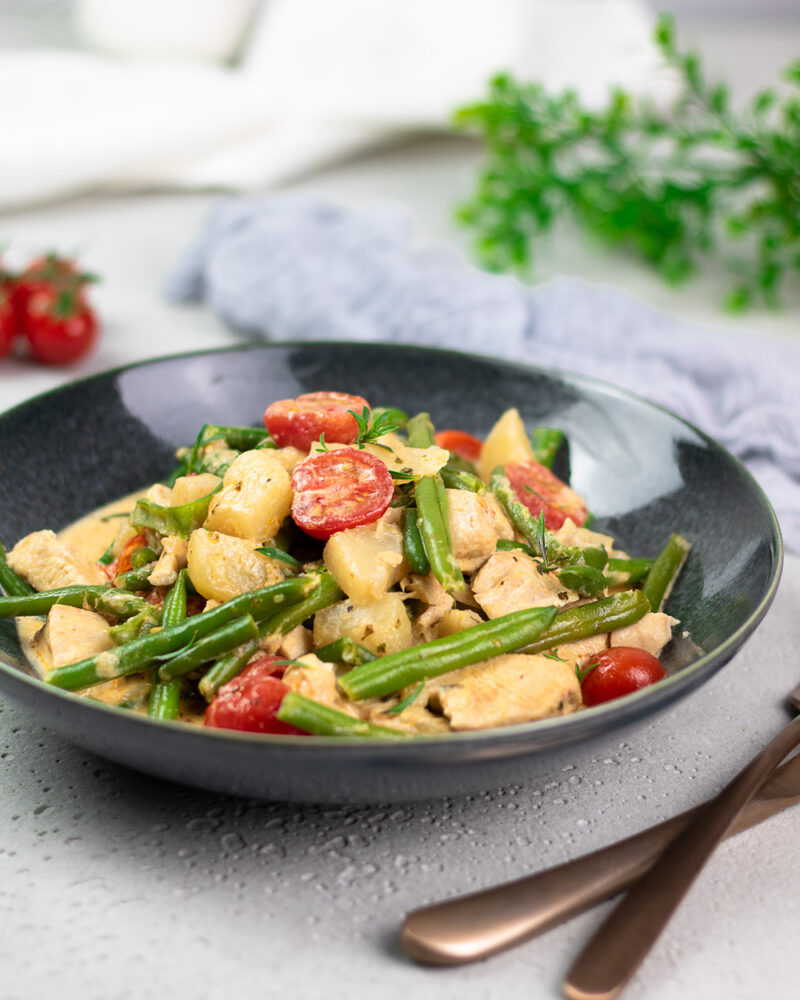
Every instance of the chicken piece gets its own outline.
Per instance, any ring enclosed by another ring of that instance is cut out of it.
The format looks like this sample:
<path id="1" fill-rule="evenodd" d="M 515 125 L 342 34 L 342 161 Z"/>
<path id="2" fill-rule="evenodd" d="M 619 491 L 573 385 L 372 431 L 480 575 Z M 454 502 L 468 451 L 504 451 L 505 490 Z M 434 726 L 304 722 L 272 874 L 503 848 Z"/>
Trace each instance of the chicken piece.
<path id="1" fill-rule="evenodd" d="M 289 666 L 283 676 L 283 681 L 292 691 L 357 718 L 361 717 L 354 703 L 350 701 L 340 694 L 337 686 L 335 670 L 333 664 L 321 661 L 315 654 L 309 653 L 300 658 L 299 664 Z"/>
<path id="2" fill-rule="evenodd" d="M 35 636 L 33 647 L 47 674 L 53 669 L 99 654 L 113 647 L 107 621 L 99 614 L 79 608 L 56 604 L 50 610 L 45 624 Z"/>
<path id="3" fill-rule="evenodd" d="M 7 560 L 12 569 L 31 584 L 38 592 L 71 585 L 108 585 L 108 577 L 102 568 L 59 540 L 51 530 L 41 530 L 28 535 L 21 539 L 8 554 Z"/>
<path id="4" fill-rule="evenodd" d="M 422 704 L 415 702 L 397 714 L 388 713 L 390 706 L 384 701 L 378 699 L 371 701 L 366 700 L 360 703 L 360 709 L 362 717 L 375 724 L 408 732 L 431 735 L 450 732 L 450 725 L 442 716 L 433 714 Z"/>
<path id="5" fill-rule="evenodd" d="M 454 554 L 462 572 L 471 573 L 478 569 L 495 552 L 497 539 L 495 528 L 495 520 L 487 502 L 483 497 L 466 490 L 447 489 L 446 493 L 449 507 L 449 525 L 452 538 Z"/>
<path id="6" fill-rule="evenodd" d="M 572 666 L 542 656 L 513 653 L 507 654 L 448 673 L 427 683 L 428 705 L 442 712 L 454 730 L 473 730 L 520 723 L 573 712 L 581 706 L 580 686 Z"/>
<path id="7" fill-rule="evenodd" d="M 586 528 L 582 526 L 577 526 L 571 518 L 567 518 L 563 524 L 554 534 L 559 541 L 566 545 L 582 547 L 595 546 L 604 548 L 610 557 L 621 558 L 628 558 L 627 554 L 623 551 L 615 548 L 613 537 L 609 535 Z"/>
<path id="8" fill-rule="evenodd" d="M 454 600 L 431 572 L 424 576 L 413 574 L 403 580 L 404 592 L 409 596 L 428 605 L 416 618 L 416 622 L 419 639 L 424 642 L 436 637 L 435 627 L 453 606 Z"/>
<path id="9" fill-rule="evenodd" d="M 484 495 L 484 499 L 487 503 L 492 516 L 495 533 L 498 539 L 514 540 L 515 536 L 514 529 L 503 508 L 499 501 L 494 494 L 488 492 Z"/>
<path id="10" fill-rule="evenodd" d="M 312 632 L 299 624 L 286 635 L 276 634 L 268 636 L 260 643 L 260 647 L 263 651 L 281 656 L 289 660 L 295 660 L 311 652 L 314 646 Z"/>
<path id="11" fill-rule="evenodd" d="M 602 633 L 569 643 L 565 643 L 551 650 L 551 654 L 559 657 L 574 668 L 582 669 L 589 663 L 592 658 L 608 646 L 608 633 Z"/>
<path id="12" fill-rule="evenodd" d="M 521 551 L 496 551 L 473 578 L 472 591 L 475 599 L 488 617 L 493 619 L 523 608 L 554 606 L 559 607 L 578 599 L 578 594 L 569 591 L 553 573 L 540 573 L 537 562 Z"/>
<path id="13" fill-rule="evenodd" d="M 167 536 L 162 539 L 162 550 L 157 562 L 148 578 L 148 582 L 155 587 L 171 586 L 176 580 L 179 570 L 187 566 L 187 557 L 188 541 L 178 536 Z"/>
<path id="14" fill-rule="evenodd" d="M 672 627 L 680 623 L 678 619 L 662 612 L 648 612 L 640 620 L 629 626 L 615 630 L 610 633 L 610 646 L 628 646 L 643 649 L 658 658 L 663 647 L 672 639 Z"/>

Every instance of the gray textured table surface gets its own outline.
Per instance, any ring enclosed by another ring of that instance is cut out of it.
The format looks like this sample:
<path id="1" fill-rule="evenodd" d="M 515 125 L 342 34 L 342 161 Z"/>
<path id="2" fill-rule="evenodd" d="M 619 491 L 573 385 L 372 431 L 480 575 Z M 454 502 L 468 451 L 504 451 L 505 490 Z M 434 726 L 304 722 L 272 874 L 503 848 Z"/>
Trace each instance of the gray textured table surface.
<path id="1" fill-rule="evenodd" d="M 789 556 L 774 606 L 749 644 L 714 680 L 671 710 L 612 738 L 546 760 L 531 782 L 459 800 L 356 808 L 299 807 L 230 799 L 155 781 L 94 757 L 40 728 L 36 719 L 0 701 L 0 996 L 1 1000 L 176 997 L 329 998 L 370 996 L 431 998 L 556 997 L 566 968 L 602 912 L 597 910 L 488 963 L 444 971 L 415 967 L 396 950 L 396 932 L 407 908 L 552 865 L 650 825 L 710 796 L 788 719 L 783 696 L 800 678 L 798 608 L 800 604 L 800 556 Z M 209 313 L 165 305 L 157 286 L 208 205 L 206 197 L 91 198 L 4 217 L 3 234 L 23 246 L 86 246 L 86 263 L 103 271 L 106 281 L 96 292 L 107 329 L 99 353 L 74 373 L 38 369 L 21 362 L 5 362 L 0 390 L 0 409 L 74 376 L 156 354 L 228 344 L 232 338 Z M 789 812 L 723 846 L 626 994 L 633 1000 L 696 997 L 738 1000 L 796 995 L 794 976 L 786 960 L 800 931 L 800 859 L 796 847 L 800 814 Z M 472 169 L 473 153 L 461 145 L 429 143 L 344 166 L 306 185 L 350 204 L 390 195 L 411 205 L 428 236 L 451 238 L 446 206 Z M 637 272 L 634 290 L 663 306 L 706 320 L 711 310 L 700 291 L 674 299 Z M 793 317 L 753 320 L 778 336 L 793 333 Z M 587 267 L 588 277 L 609 279 Z"/>

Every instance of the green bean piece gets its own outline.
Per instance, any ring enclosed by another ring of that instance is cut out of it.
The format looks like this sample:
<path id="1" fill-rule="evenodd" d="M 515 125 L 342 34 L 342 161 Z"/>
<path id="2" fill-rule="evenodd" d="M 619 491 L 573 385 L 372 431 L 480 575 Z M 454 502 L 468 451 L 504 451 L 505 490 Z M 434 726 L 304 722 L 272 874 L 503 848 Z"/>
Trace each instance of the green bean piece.
<path id="1" fill-rule="evenodd" d="M 20 597 L 36 593 L 35 588 L 15 572 L 8 564 L 5 547 L 0 542 L 0 586 L 8 597 Z"/>
<path id="2" fill-rule="evenodd" d="M 262 622 L 259 630 L 262 638 L 278 633 L 285 635 L 318 611 L 331 605 L 345 596 L 335 579 L 326 569 L 317 571 L 318 584 L 303 600 L 282 609 Z"/>
<path id="3" fill-rule="evenodd" d="M 677 578 L 685 562 L 691 548 L 691 543 L 679 534 L 672 534 L 664 547 L 656 558 L 643 584 L 642 591 L 650 603 L 651 607 L 654 611 L 660 611 L 668 599 Z"/>
<path id="4" fill-rule="evenodd" d="M 142 614 L 150 617 L 154 624 L 160 624 L 161 616 L 160 610 L 138 595 L 114 587 L 84 588 L 86 592 L 83 604 L 84 608 L 96 611 L 120 618 L 127 618 Z"/>
<path id="5" fill-rule="evenodd" d="M 142 598 L 116 590 L 109 585 L 73 585 L 46 591 L 16 595 L 0 596 L 0 617 L 34 616 L 46 614 L 55 603 L 95 610 L 106 610 L 112 615 L 134 614 L 141 610 Z M 110 599 L 111 603 L 103 607 L 99 606 L 100 596 Z M 114 599 L 116 594 L 120 600 Z"/>
<path id="6" fill-rule="evenodd" d="M 130 558 L 132 569 L 138 569 L 151 564 L 157 560 L 157 554 L 153 549 L 148 546 L 141 546 L 133 552 Z"/>
<path id="7" fill-rule="evenodd" d="M 188 574 L 186 569 L 181 569 L 178 573 L 175 581 L 165 597 L 162 612 L 162 624 L 165 628 L 177 625 L 187 617 L 187 594 L 186 583 Z"/>
<path id="8" fill-rule="evenodd" d="M 324 662 L 345 663 L 351 666 L 359 666 L 365 663 L 371 662 L 378 658 L 376 654 L 356 642 L 350 636 L 344 636 L 322 647 L 315 650 L 315 655 Z"/>
<path id="9" fill-rule="evenodd" d="M 422 476 L 415 486 L 415 494 L 417 513 L 417 525 L 430 569 L 446 591 L 456 593 L 464 589 L 465 583 L 463 576 L 453 553 L 447 514 L 440 505 L 439 477 Z"/>
<path id="10" fill-rule="evenodd" d="M 552 623 L 557 614 L 554 606 L 519 610 L 493 620 L 473 626 L 453 635 L 442 637 L 381 658 L 344 674 L 339 680 L 339 685 L 348 698 L 356 700 L 387 695 L 420 681 L 528 646 Z"/>
<path id="11" fill-rule="evenodd" d="M 426 575 L 430 570 L 430 564 L 426 555 L 421 535 L 417 523 L 417 511 L 415 507 L 407 507 L 403 510 L 402 519 L 403 551 L 408 562 L 413 572 L 420 575 Z"/>
<path id="12" fill-rule="evenodd" d="M 258 626 L 252 616 L 247 614 L 230 621 L 209 633 L 185 650 L 178 653 L 161 666 L 158 671 L 159 678 L 163 681 L 169 681 L 187 674 L 226 653 L 235 647 L 257 638 L 259 634 Z"/>
<path id="13" fill-rule="evenodd" d="M 160 719 L 176 719 L 179 712 L 181 681 L 180 677 L 163 682 L 155 671 L 148 706 L 148 714 L 152 717 Z M 186 569 L 181 569 L 165 598 L 162 610 L 162 623 L 165 628 L 177 625 L 186 619 L 187 605 L 186 583 L 187 573 Z"/>
<path id="14" fill-rule="evenodd" d="M 434 430 L 429 414 L 424 411 L 410 418 L 407 423 L 406 428 L 409 446 L 417 448 L 427 448 L 434 445 Z"/>
<path id="15" fill-rule="evenodd" d="M 556 571 L 556 575 L 567 588 L 576 592 L 583 596 L 598 596 L 603 592 L 607 584 L 606 578 L 600 570 L 589 565 L 573 564 Z"/>
<path id="16" fill-rule="evenodd" d="M 452 489 L 458 489 L 482 494 L 486 492 L 486 485 L 475 473 L 464 470 L 454 469 L 449 463 L 440 470 L 440 475 L 446 487 Z"/>
<path id="17" fill-rule="evenodd" d="M 79 690 L 112 678 L 137 672 L 149 666 L 160 656 L 174 652 L 192 644 L 202 636 L 243 615 L 250 615 L 258 622 L 273 615 L 279 606 L 301 600 L 304 595 L 319 585 L 319 574 L 290 578 L 272 586 L 242 594 L 213 609 L 190 617 L 178 625 L 156 631 L 116 649 L 49 671 L 45 682 L 69 690 Z"/>
<path id="18" fill-rule="evenodd" d="M 130 517 L 130 522 L 135 528 L 152 530 L 163 536 L 177 536 L 188 539 L 192 531 L 202 526 L 207 516 L 212 497 L 223 487 L 219 483 L 216 488 L 204 497 L 175 506 L 162 506 L 144 498 L 138 501 Z"/>
<path id="19" fill-rule="evenodd" d="M 244 668 L 248 662 L 258 651 L 261 639 L 257 638 L 249 641 L 219 657 L 200 680 L 198 685 L 200 692 L 207 701 L 211 702 L 221 687 L 239 674 Z"/>
<path id="20" fill-rule="evenodd" d="M 631 559 L 617 558 L 609 558 L 606 567 L 612 585 L 621 584 L 634 585 L 646 577 L 652 567 L 654 560 L 649 558 L 635 558 Z"/>
<path id="21" fill-rule="evenodd" d="M 156 607 L 149 605 L 148 609 L 144 609 L 123 622 L 110 627 L 109 634 L 115 645 L 123 645 L 146 634 L 156 627 L 160 625 L 161 614 Z"/>
<path id="22" fill-rule="evenodd" d="M 552 468 L 556 456 L 564 440 L 564 434 L 560 429 L 538 426 L 533 429 L 531 441 L 536 461 L 548 468 Z"/>
<path id="23" fill-rule="evenodd" d="M 558 647 L 564 644 L 632 625 L 651 609 L 649 603 L 641 590 L 623 592 L 589 603 L 572 607 L 559 612 L 551 624 L 533 641 L 523 649 L 523 653 L 537 653 Z"/>
<path id="24" fill-rule="evenodd" d="M 279 721 L 318 736 L 364 738 L 374 740 L 395 740 L 408 738 L 407 734 L 399 730 L 374 724 L 354 717 L 289 690 L 284 696 L 276 716 Z"/>
<path id="25" fill-rule="evenodd" d="M 223 440 L 232 450 L 242 451 L 251 450 L 270 444 L 274 447 L 274 442 L 271 442 L 269 433 L 265 427 L 220 425 L 214 425 L 208 424 L 205 428 L 205 433 L 200 445 L 201 447 L 215 440 Z"/>
<path id="26" fill-rule="evenodd" d="M 124 589 L 130 591 L 143 591 L 150 590 L 152 586 L 148 580 L 155 566 L 155 562 L 135 569 L 132 569 L 115 577 L 114 582 L 115 587 Z"/>

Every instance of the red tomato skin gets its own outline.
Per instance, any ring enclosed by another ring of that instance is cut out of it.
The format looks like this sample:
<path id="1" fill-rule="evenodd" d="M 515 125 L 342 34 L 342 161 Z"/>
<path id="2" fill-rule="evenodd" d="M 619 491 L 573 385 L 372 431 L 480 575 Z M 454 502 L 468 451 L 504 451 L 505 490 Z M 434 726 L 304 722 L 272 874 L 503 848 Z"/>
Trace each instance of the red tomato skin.
<path id="1" fill-rule="evenodd" d="M 592 706 L 621 697 L 657 682 L 666 676 L 666 672 L 659 660 L 647 651 L 634 647 L 616 646 L 604 650 L 591 658 L 587 666 L 597 663 L 584 677 L 581 686 L 583 700 L 585 705 Z"/>
<path id="2" fill-rule="evenodd" d="M 17 334 L 17 320 L 11 297 L 4 290 L 0 288 L 0 357 L 6 356 L 11 350 Z"/>
<path id="3" fill-rule="evenodd" d="M 269 405 L 264 414 L 264 425 L 279 447 L 293 446 L 306 451 L 324 433 L 326 442 L 349 444 L 355 441 L 358 435 L 358 424 L 348 410 L 353 410 L 360 414 L 365 406 L 369 409 L 367 401 L 359 396 L 336 392 L 317 392 L 299 395 L 296 399 L 277 400 Z"/>
<path id="4" fill-rule="evenodd" d="M 241 674 L 222 686 L 206 710 L 204 722 L 205 726 L 266 734 L 289 735 L 309 735 L 304 732 L 275 718 L 284 696 L 290 689 L 275 675 L 277 657 L 265 654 L 247 665 Z"/>
<path id="5" fill-rule="evenodd" d="M 473 463 L 479 461 L 482 444 L 481 440 L 466 432 L 455 429 L 448 429 L 437 432 L 434 436 L 436 445 L 446 450 L 453 452 L 465 460 Z"/>
<path id="6" fill-rule="evenodd" d="M 25 332 L 33 355 L 37 360 L 50 364 L 65 364 L 79 359 L 93 347 L 98 335 L 98 323 L 95 315 L 80 295 L 76 298 L 74 308 L 64 315 L 59 314 L 57 305 L 60 293 L 52 289 L 41 288 L 35 291 L 28 300 L 25 318 Z"/>
<path id="7" fill-rule="evenodd" d="M 393 482 L 386 464 L 370 453 L 350 448 L 341 448 L 311 455 L 296 467 L 292 476 L 293 497 L 291 511 L 293 520 L 308 535 L 326 541 L 333 533 L 375 521 L 387 510 L 393 494 Z"/>
<path id="8" fill-rule="evenodd" d="M 578 527 L 584 523 L 588 515 L 588 509 L 582 498 L 549 469 L 534 460 L 506 464 L 505 472 L 517 497 L 531 512 L 537 519 L 543 511 L 545 526 L 549 531 L 556 531 L 569 517 Z"/>

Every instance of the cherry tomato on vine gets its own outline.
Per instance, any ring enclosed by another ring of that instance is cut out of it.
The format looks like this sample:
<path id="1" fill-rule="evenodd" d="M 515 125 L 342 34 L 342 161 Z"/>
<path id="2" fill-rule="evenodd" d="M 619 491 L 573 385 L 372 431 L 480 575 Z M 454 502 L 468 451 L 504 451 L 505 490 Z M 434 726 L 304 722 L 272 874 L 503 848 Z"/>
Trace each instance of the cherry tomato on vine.
<path id="1" fill-rule="evenodd" d="M 482 446 L 481 440 L 466 432 L 455 429 L 447 429 L 435 433 L 435 442 L 439 447 L 452 452 L 469 462 L 478 462 Z"/>
<path id="2" fill-rule="evenodd" d="M 17 315 L 20 332 L 24 329 L 28 304 L 34 293 L 43 289 L 53 289 L 82 288 L 88 283 L 96 280 L 96 276 L 87 272 L 80 272 L 74 258 L 61 255 L 55 252 L 50 252 L 35 259 L 20 273 L 13 279 L 13 304 Z"/>
<path id="3" fill-rule="evenodd" d="M 506 464 L 505 472 L 517 497 L 531 512 L 537 519 L 542 511 L 547 530 L 556 531 L 569 517 L 578 527 L 584 523 L 588 515 L 588 509 L 582 498 L 550 470 L 533 459 L 520 462 Z"/>
<path id="4" fill-rule="evenodd" d="M 0 357 L 7 355 L 10 351 L 16 338 L 17 328 L 16 316 L 10 294 L 0 285 Z"/>
<path id="5" fill-rule="evenodd" d="M 359 396 L 336 392 L 317 392 L 300 395 L 296 398 L 276 401 L 269 405 L 264 414 L 264 425 L 279 447 L 292 446 L 306 450 L 324 433 L 326 442 L 350 444 L 358 437 L 358 424 L 348 410 L 353 410 L 360 414 L 365 406 L 369 409 L 367 401 Z"/>
<path id="6" fill-rule="evenodd" d="M 43 285 L 32 292 L 26 306 L 24 330 L 34 357 L 44 363 L 61 364 L 77 360 L 91 349 L 97 338 L 99 326 L 96 316 L 82 294 L 79 286 L 62 289 Z"/>
<path id="7" fill-rule="evenodd" d="M 293 499 L 291 509 L 292 518 L 301 529 L 313 537 L 326 540 L 336 532 L 375 521 L 386 511 L 393 494 L 393 481 L 385 463 L 370 453 L 351 448 L 340 448 L 309 456 L 295 468 L 292 477 Z"/>
<path id="8" fill-rule="evenodd" d="M 583 701 L 588 706 L 596 705 L 628 694 L 657 682 L 666 676 L 666 672 L 658 659 L 645 650 L 633 647 L 615 646 L 604 650 L 592 657 L 587 666 L 581 685 Z"/>
<path id="9" fill-rule="evenodd" d="M 252 662 L 236 677 L 221 687 L 216 696 L 207 708 L 204 721 L 206 726 L 250 732 L 287 735 L 308 735 L 301 730 L 280 721 L 275 717 L 285 695 L 290 689 L 274 674 L 283 668 L 275 662 L 280 658 L 265 654 Z"/>

